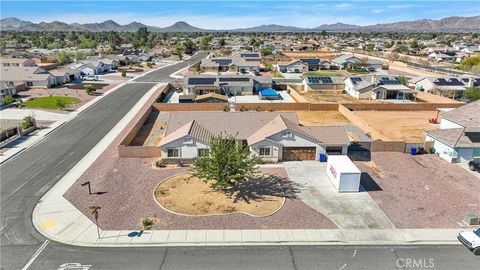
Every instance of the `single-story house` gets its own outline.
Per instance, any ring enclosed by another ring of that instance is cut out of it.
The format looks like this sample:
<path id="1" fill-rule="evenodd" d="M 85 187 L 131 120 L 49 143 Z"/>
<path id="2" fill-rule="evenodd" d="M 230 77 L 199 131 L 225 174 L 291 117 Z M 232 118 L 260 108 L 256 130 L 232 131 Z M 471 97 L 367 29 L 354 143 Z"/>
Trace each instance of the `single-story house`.
<path id="1" fill-rule="evenodd" d="M 460 99 L 463 97 L 463 93 L 470 87 L 478 86 L 480 82 L 480 78 L 459 78 L 451 77 L 453 78 L 435 77 L 423 77 L 423 78 L 412 80 L 408 82 L 413 83 L 416 90 L 423 91 L 437 95 L 447 97 L 454 99 Z"/>
<path id="2" fill-rule="evenodd" d="M 378 100 L 395 99 L 400 100 L 411 99 L 416 100 L 415 91 L 402 84 L 399 77 L 383 75 L 363 75 L 359 76 L 352 76 L 348 77 L 344 80 L 345 84 L 345 90 L 348 94 L 357 99 L 380 99 Z"/>
<path id="3" fill-rule="evenodd" d="M 291 60 L 293 61 L 285 62 L 278 62 L 277 64 L 277 68 L 280 72 L 287 73 L 302 73 L 308 71 L 308 65 L 300 60 Z"/>
<path id="4" fill-rule="evenodd" d="M 344 90 L 345 84 L 342 78 L 341 77 L 337 77 L 331 76 L 333 77 L 325 76 L 306 76 L 302 82 L 302 84 L 304 91 L 317 90 L 323 90 L 342 91 Z"/>
<path id="5" fill-rule="evenodd" d="M 16 95 L 17 94 L 17 90 L 15 86 L 13 84 L 7 83 L 3 81 L 0 81 L 0 105 L 3 105 L 3 98 L 7 96 L 9 96 L 11 97 Z"/>
<path id="6" fill-rule="evenodd" d="M 432 147 L 437 155 L 449 162 L 454 163 L 458 162 L 463 163 L 480 158 L 480 101 L 476 101 L 447 112 L 443 114 L 440 124 L 440 129 L 436 130 L 426 131 L 426 147 Z"/>
<path id="7" fill-rule="evenodd" d="M 308 66 L 308 71 L 316 71 L 320 69 L 321 67 L 321 60 L 318 58 L 301 58 L 300 60 Z"/>
<path id="8" fill-rule="evenodd" d="M 23 84 L 27 88 L 36 88 L 34 87 L 43 88 L 48 88 L 56 84 L 56 80 L 54 76 L 42 69 L 38 67 L 29 67 L 12 66 L 8 67 L 2 67 L 0 74 L 0 81 L 3 81 L 9 84 Z"/>
<path id="9" fill-rule="evenodd" d="M 300 126 L 294 112 L 171 112 L 165 134 L 159 145 L 162 159 L 168 161 L 182 160 L 190 163 L 193 159 L 208 155 L 209 151 L 209 144 L 212 138 L 216 136 L 232 135 L 240 145 L 248 146 L 252 154 L 257 156 L 264 161 L 273 162 L 299 160 L 318 160 L 321 154 L 346 154 L 349 140 L 344 128 L 340 126 Z"/>
<path id="10" fill-rule="evenodd" d="M 336 58 L 332 60 L 332 65 L 337 67 L 340 69 L 345 69 L 361 63 L 362 63 L 362 60 L 357 57 L 350 55 L 343 55 L 341 56 Z"/>
<path id="11" fill-rule="evenodd" d="M 225 95 L 251 95 L 260 90 L 266 88 L 272 88 L 272 81 L 271 77 L 263 76 L 241 75 L 194 75 L 192 76 L 185 76 L 183 84 L 183 94 L 186 95 L 192 94 L 197 95 L 201 95 L 209 93 L 215 93 Z"/>
<path id="12" fill-rule="evenodd" d="M 0 60 L 1 66 L 4 67 L 32 67 L 37 66 L 37 65 L 33 59 L 29 58 L 11 58 L 1 57 Z"/>
<path id="13" fill-rule="evenodd" d="M 241 73 L 241 74 L 248 73 L 257 74 L 260 70 L 260 66 L 261 54 L 258 52 L 254 52 L 240 51 L 234 53 L 230 56 L 226 57 L 212 58 L 208 58 L 202 59 L 200 64 L 201 72 L 228 72 L 226 71 Z"/>

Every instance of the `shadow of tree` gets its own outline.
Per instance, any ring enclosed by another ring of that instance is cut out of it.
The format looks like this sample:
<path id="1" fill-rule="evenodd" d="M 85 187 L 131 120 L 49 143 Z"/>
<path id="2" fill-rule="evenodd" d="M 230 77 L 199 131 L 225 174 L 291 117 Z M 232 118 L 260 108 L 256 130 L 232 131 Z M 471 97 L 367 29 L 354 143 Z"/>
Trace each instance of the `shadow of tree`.
<path id="1" fill-rule="evenodd" d="M 283 197 L 292 199 L 296 198 L 296 194 L 300 192 L 299 190 L 300 186 L 297 184 L 290 181 L 286 178 L 272 175 L 261 175 L 257 174 L 249 178 L 249 180 L 237 184 L 231 188 L 224 191 L 228 196 L 233 197 L 235 202 L 242 200 L 248 203 L 250 201 L 265 200 L 265 196 Z"/>

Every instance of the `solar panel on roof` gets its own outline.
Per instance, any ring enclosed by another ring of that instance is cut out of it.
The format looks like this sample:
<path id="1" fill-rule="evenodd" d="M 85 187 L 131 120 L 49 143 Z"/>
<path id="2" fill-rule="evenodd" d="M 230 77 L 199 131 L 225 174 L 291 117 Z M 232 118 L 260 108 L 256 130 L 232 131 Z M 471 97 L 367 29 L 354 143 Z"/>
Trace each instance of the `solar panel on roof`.
<path id="1" fill-rule="evenodd" d="M 308 82 L 313 84 L 322 83 L 333 83 L 333 81 L 331 77 L 307 77 Z"/>
<path id="2" fill-rule="evenodd" d="M 351 80 L 353 84 L 358 84 L 356 83 L 362 81 L 362 78 L 358 77 L 350 77 L 350 81 Z"/>
<path id="3" fill-rule="evenodd" d="M 302 58 L 304 59 L 300 59 L 300 61 L 306 63 L 310 65 L 314 65 L 319 64 L 320 60 L 321 59 L 313 58 Z"/>
<path id="4" fill-rule="evenodd" d="M 247 77 L 222 77 L 224 78 L 219 78 L 219 81 L 224 82 L 233 82 L 248 81 L 251 79 Z"/>
<path id="5" fill-rule="evenodd" d="M 239 55 L 242 57 L 250 57 L 248 58 L 253 57 L 259 57 L 259 54 L 257 53 L 246 53 Z"/>
<path id="6" fill-rule="evenodd" d="M 220 65 L 228 65 L 233 62 L 232 61 L 231 59 L 230 59 L 212 59 L 212 61 L 218 63 Z"/>
<path id="7" fill-rule="evenodd" d="M 191 85 L 211 85 L 215 84 L 216 80 L 216 78 L 189 78 L 188 80 L 188 84 Z"/>
<path id="8" fill-rule="evenodd" d="M 379 80 L 379 84 L 384 85 L 396 85 L 401 84 L 400 80 L 397 78 L 381 77 Z"/>

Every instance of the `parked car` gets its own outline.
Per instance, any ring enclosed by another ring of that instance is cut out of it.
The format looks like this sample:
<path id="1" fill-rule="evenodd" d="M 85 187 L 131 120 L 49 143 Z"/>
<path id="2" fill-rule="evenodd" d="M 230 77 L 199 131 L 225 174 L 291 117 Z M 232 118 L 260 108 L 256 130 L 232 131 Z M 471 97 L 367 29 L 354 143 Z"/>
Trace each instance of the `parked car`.
<path id="1" fill-rule="evenodd" d="M 480 160 L 473 160 L 469 162 L 468 165 L 470 169 L 470 170 L 480 172 Z"/>
<path id="2" fill-rule="evenodd" d="M 459 241 L 475 254 L 475 255 L 480 256 L 480 228 L 476 228 L 471 231 L 464 231 L 459 233 L 458 237 L 457 237 Z"/>
<path id="3" fill-rule="evenodd" d="M 83 80 L 88 81 L 98 81 L 98 76 L 94 75 L 88 75 L 84 77 L 83 76 Z"/>

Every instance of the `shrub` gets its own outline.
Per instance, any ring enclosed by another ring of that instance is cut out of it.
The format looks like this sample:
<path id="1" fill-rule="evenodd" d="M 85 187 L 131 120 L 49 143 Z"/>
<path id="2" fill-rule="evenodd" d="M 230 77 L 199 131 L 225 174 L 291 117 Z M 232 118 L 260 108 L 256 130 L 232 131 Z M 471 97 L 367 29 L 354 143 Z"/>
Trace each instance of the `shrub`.
<path id="1" fill-rule="evenodd" d="M 176 163 L 178 167 L 184 167 L 184 165 L 185 165 L 183 160 L 178 160 Z"/>
<path id="2" fill-rule="evenodd" d="M 65 100 L 64 102 L 62 99 L 57 99 L 56 102 L 56 107 L 60 109 L 61 110 L 63 110 L 66 106 Z"/>
<path id="3" fill-rule="evenodd" d="M 162 168 L 166 167 L 166 163 L 165 161 L 160 159 L 161 160 L 156 160 L 156 167 Z"/>
<path id="4" fill-rule="evenodd" d="M 121 71 L 121 75 L 122 77 L 126 77 L 126 70 L 122 69 Z"/>
<path id="5" fill-rule="evenodd" d="M 9 96 L 6 96 L 2 98 L 2 102 L 5 104 L 9 104 L 14 102 L 16 101 L 13 97 Z"/>
<path id="6" fill-rule="evenodd" d="M 25 130 L 33 126 L 34 126 L 34 118 L 31 116 L 26 116 L 23 120 L 21 124 L 22 129 Z"/>
<path id="7" fill-rule="evenodd" d="M 89 95 L 90 95 L 96 91 L 96 90 L 95 86 L 91 85 L 85 85 L 84 87 L 84 91 Z"/>
<path id="8" fill-rule="evenodd" d="M 154 220 L 150 218 L 147 217 L 142 219 L 142 224 L 144 228 L 144 230 L 148 230 L 152 229 L 152 228 L 154 224 Z"/>

